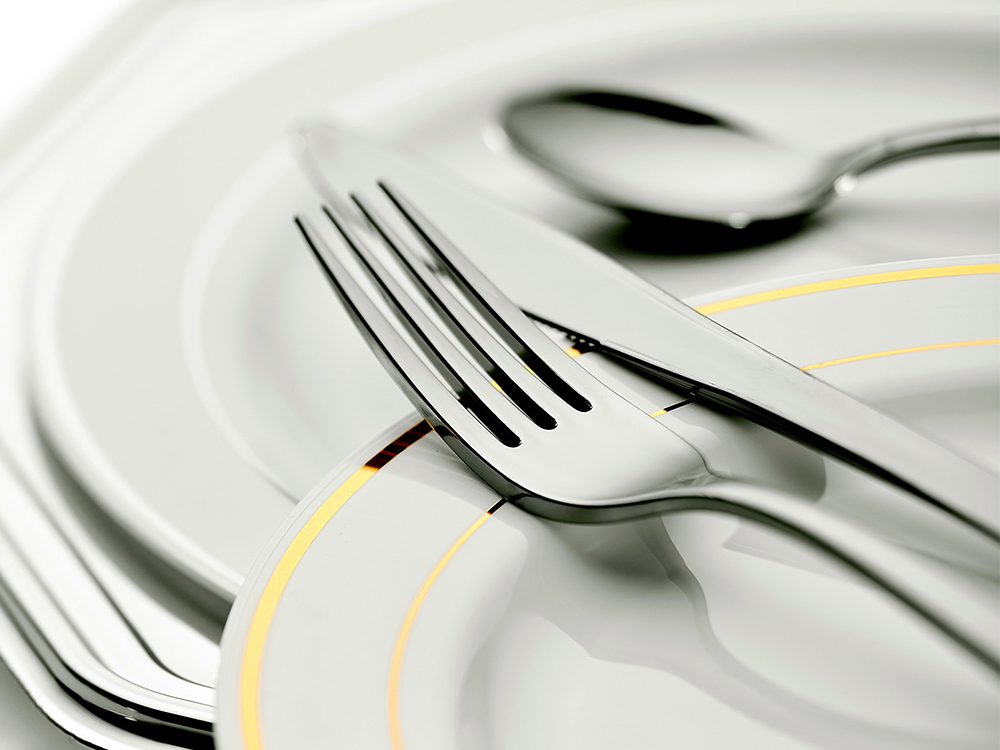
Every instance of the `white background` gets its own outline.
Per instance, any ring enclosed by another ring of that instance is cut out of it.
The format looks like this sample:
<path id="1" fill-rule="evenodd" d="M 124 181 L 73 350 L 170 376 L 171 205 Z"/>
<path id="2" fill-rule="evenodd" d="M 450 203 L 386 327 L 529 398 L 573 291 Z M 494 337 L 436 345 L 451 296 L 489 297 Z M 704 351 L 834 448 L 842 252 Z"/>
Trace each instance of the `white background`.
<path id="1" fill-rule="evenodd" d="M 24 103 L 52 77 L 116 15 L 122 11 L 132 0 L 0 0 L 0 128 L 4 125 Z"/>

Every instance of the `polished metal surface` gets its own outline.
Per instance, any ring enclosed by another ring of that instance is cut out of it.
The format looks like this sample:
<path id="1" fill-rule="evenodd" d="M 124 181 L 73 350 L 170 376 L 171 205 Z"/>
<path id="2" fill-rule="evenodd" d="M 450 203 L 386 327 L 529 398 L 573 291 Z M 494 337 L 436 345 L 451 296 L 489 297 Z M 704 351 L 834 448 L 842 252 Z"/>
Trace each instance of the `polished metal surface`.
<path id="1" fill-rule="evenodd" d="M 813 221 L 796 224 L 875 167 L 929 153 L 997 148 L 997 121 L 970 130 L 958 121 L 994 109 L 995 18 L 974 1 L 838 3 L 818 11 L 774 0 L 737 4 L 592 0 L 520 0 L 469 7 L 461 0 L 389 0 L 383 3 L 175 4 L 137 1 L 0 131 L 0 746 L 138 748 L 402 747 L 387 735 L 395 680 L 407 747 L 660 747 L 665 736 L 687 747 L 989 747 L 996 734 L 998 527 L 994 466 L 995 346 L 940 348 L 1000 342 L 993 318 L 995 196 L 982 185 L 988 158 L 928 161 L 907 192 L 905 167 L 874 179 Z M 570 80 L 612 91 L 656 91 L 758 124 L 774 143 L 740 125 L 672 105 L 592 92 L 563 103 L 603 111 L 609 127 L 560 126 L 566 173 L 581 201 L 509 149 L 496 117 L 516 97 Z M 927 270 L 943 261 L 993 272 L 811 296 L 822 316 L 784 300 L 717 317 L 755 345 L 710 322 L 561 232 L 576 236 L 692 306 L 740 283 L 744 295 L 789 277 L 807 285 L 823 274 Z M 317 203 L 315 187 L 361 192 L 364 209 L 327 193 L 330 212 L 303 219 L 359 284 L 351 299 L 372 303 L 393 331 L 369 331 L 455 453 L 417 418 L 334 300 L 287 217 Z M 640 166 L 665 181 L 687 157 L 686 177 L 768 206 L 666 222 L 635 176 Z M 921 354 L 801 373 L 758 347 L 809 369 L 878 355 L 859 331 L 905 336 L 960 331 Z M 487 201 L 354 137 L 356 131 L 406 145 L 486 191 Z M 591 190 L 569 167 L 599 130 L 609 137 L 589 166 L 623 174 L 619 201 Z M 336 116 L 347 132 L 307 132 L 309 182 L 284 138 L 306 112 Z M 701 131 L 705 152 L 731 156 L 708 169 L 695 148 L 657 157 L 652 131 Z M 691 251 L 669 226 L 714 232 L 753 252 L 720 254 L 726 240 Z M 756 227 L 804 227 L 784 245 Z M 238 660 L 242 627 L 249 654 L 258 646 L 256 672 Z M 956 125 L 898 131 L 939 117 Z M 796 351 L 767 330 L 811 343 Z M 733 175 L 741 163 L 770 186 Z M 577 690 L 589 673 L 605 690 Z M 618 127 L 632 106 L 634 134 Z"/>
<path id="2" fill-rule="evenodd" d="M 354 186 L 388 180 L 407 192 L 434 221 L 508 297 L 529 314 L 667 382 L 700 402 L 737 414 L 781 432 L 896 485 L 941 511 L 942 520 L 954 520 L 969 531 L 962 545 L 982 550 L 980 570 L 995 579 L 1000 521 L 1000 481 L 994 473 L 802 371 L 702 315 L 574 239 L 482 199 L 397 154 L 322 122 L 299 132 L 303 163 L 315 185 L 325 195 L 352 190 Z M 930 540 L 928 550 L 948 558 L 948 549 Z"/>
<path id="3" fill-rule="evenodd" d="M 517 99 L 506 108 L 501 120 L 509 141 L 515 148 L 581 196 L 620 209 L 723 224 L 740 229 L 754 222 L 799 218 L 821 208 L 830 201 L 851 191 L 862 174 L 893 163 L 939 153 L 1000 149 L 1000 121 L 996 117 L 935 123 L 878 136 L 834 154 L 819 155 L 797 150 L 769 138 L 740 123 L 676 103 L 616 92 L 594 90 L 554 92 Z"/>
<path id="4" fill-rule="evenodd" d="M 698 451 L 595 378 L 548 338 L 400 193 L 382 182 L 383 197 L 369 191 L 352 192 L 349 202 L 332 191 L 326 194 L 325 221 L 295 218 L 300 232 L 372 348 L 399 385 L 447 444 L 494 489 L 530 512 L 555 520 L 588 523 L 614 522 L 652 514 L 697 510 L 711 510 L 757 520 L 814 544 L 882 586 L 991 669 L 1000 672 L 997 635 L 1000 629 L 992 591 L 984 591 L 955 573 L 894 547 L 790 495 L 711 477 Z M 382 216 L 397 211 L 410 231 L 391 227 Z"/>

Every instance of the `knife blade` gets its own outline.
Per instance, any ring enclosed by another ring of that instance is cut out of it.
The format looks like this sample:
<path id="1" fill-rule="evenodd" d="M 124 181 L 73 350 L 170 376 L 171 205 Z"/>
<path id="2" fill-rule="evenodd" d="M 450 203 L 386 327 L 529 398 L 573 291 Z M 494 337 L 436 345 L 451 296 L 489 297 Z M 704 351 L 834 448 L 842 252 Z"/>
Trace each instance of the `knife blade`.
<path id="1" fill-rule="evenodd" d="M 295 137 L 300 160 L 314 187 L 329 201 L 353 193 L 374 193 L 378 181 L 388 181 L 421 209 L 506 294 L 533 317 L 590 344 L 598 350 L 692 396 L 695 400 L 746 418 L 806 444 L 910 492 L 994 543 L 1000 542 L 1000 479 L 994 473 L 785 361 L 700 313 L 574 238 L 502 206 L 422 166 L 417 158 L 392 151 L 324 121 L 299 127 Z"/>

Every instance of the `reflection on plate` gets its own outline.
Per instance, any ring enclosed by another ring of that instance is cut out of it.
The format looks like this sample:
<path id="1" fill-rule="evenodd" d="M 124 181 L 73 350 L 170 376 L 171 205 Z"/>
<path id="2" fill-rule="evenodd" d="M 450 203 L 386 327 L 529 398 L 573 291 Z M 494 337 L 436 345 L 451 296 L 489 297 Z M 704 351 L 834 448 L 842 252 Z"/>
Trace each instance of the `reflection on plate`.
<path id="1" fill-rule="evenodd" d="M 433 433 L 404 421 L 347 461 L 300 506 L 256 564 L 231 615 L 223 643 L 218 730 L 222 750 L 327 747 L 457 748 L 662 747 L 666 741 L 685 747 L 813 747 L 944 748 L 989 746 L 1000 726 L 993 678 L 881 594 L 809 548 L 750 524 L 702 512 L 607 526 L 571 526 L 541 521 L 506 503 L 470 473 Z M 751 330 L 791 361 L 852 390 L 893 400 L 899 415 L 969 449 L 979 440 L 997 441 L 998 405 L 976 401 L 975 416 L 925 418 L 939 399 L 961 403 L 998 388 L 1000 338 L 996 318 L 982 313 L 998 303 L 996 258 L 989 263 L 962 263 L 960 269 L 910 263 L 793 279 L 776 289 L 754 288 L 696 301 L 737 330 Z M 689 405 L 669 413 L 680 422 L 697 426 L 701 408 Z M 796 471 L 793 460 L 771 466 L 774 474 Z"/>
<path id="2" fill-rule="evenodd" d="M 291 119 L 329 104 L 339 117 L 408 145 L 495 193 L 591 240 L 676 294 L 691 295 L 746 282 L 855 265 L 994 249 L 996 222 L 988 203 L 996 189 L 989 157 L 907 167 L 906 190 L 866 203 L 863 189 L 835 209 L 828 226 L 778 246 L 724 256 L 675 258 L 636 252 L 610 235 L 614 222 L 607 213 L 556 193 L 502 149 L 492 151 L 483 137 L 506 95 L 525 88 L 568 79 L 665 87 L 808 147 L 936 118 L 943 110 L 955 118 L 995 107 L 995 39 L 973 5 L 929 1 L 902 11 L 893 2 L 825 7 L 820 15 L 776 0 L 716 8 L 696 3 L 628 6 L 608 0 L 539 3 L 522 1 L 490 4 L 469 15 L 460 3 L 435 4 L 336 36 L 334 23 L 322 41 L 215 98 L 161 136 L 151 134 L 142 153 L 95 164 L 83 185 L 67 194 L 38 274 L 33 357 L 40 417 L 60 455 L 117 523 L 195 584 L 228 601 L 234 597 L 255 556 L 298 498 L 354 447 L 409 409 L 366 352 L 292 232 L 288 214 L 316 200 L 279 144 Z M 964 220 L 926 208 L 953 199 L 960 185 Z M 780 84 L 789 97 L 755 95 L 751 84 L 762 79 Z M 718 75 L 723 53 L 740 56 L 739 75 Z"/>

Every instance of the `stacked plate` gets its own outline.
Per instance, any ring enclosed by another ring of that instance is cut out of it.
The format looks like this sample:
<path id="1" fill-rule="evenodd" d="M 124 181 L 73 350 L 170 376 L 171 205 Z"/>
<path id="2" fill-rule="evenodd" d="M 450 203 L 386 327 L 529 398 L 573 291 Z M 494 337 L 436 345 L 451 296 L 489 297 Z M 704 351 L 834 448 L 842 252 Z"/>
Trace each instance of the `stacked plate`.
<path id="1" fill-rule="evenodd" d="M 289 217 L 320 200 L 295 161 L 287 136 L 296 123 L 322 116 L 404 151 L 470 187 L 585 241 L 773 353 L 996 469 L 1000 455 L 997 157 L 980 154 L 921 160 L 873 175 L 795 234 L 751 247 L 715 248 L 667 233 L 640 236 L 616 213 L 569 196 L 508 147 L 497 119 L 505 104 L 525 92 L 571 86 L 639 91 L 724 112 L 802 150 L 824 153 L 915 123 L 995 114 L 998 76 L 995 8 L 974 2 L 839 2 L 814 10 L 789 2 L 386 2 L 137 6 L 80 61 L 87 84 L 70 98 L 55 90 L 19 123 L 36 127 L 5 153 L 0 224 L 13 250 L 5 261 L 5 329 L 0 522 L 0 656 L 44 714 L 72 736 L 99 747 L 499 747 L 989 747 L 1000 727 L 995 678 L 900 607 L 814 550 L 747 523 L 700 513 L 612 526 L 574 527 L 544 522 L 500 501 L 422 423 L 368 350 L 298 239 Z M 917 549 L 933 525 L 872 512 L 872 497 L 891 509 L 895 491 L 760 427 L 688 403 L 656 417 L 699 449 L 715 473 L 790 490 Z M 579 362 L 652 414 L 678 402 L 676 394 L 589 352 Z"/>

